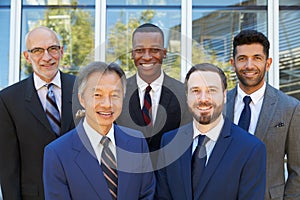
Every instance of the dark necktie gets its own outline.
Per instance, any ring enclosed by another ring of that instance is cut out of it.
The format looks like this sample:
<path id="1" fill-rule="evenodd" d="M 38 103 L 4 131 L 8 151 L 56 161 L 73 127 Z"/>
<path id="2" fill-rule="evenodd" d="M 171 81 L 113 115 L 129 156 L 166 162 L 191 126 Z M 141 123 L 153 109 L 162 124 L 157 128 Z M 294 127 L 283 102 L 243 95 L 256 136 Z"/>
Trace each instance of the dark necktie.
<path id="1" fill-rule="evenodd" d="M 205 168 L 207 157 L 205 145 L 207 143 L 208 139 L 205 135 L 199 135 L 198 138 L 198 144 L 193 154 L 192 159 L 192 183 L 193 195 L 195 194 L 197 186 L 199 185 L 202 174 Z"/>
<path id="2" fill-rule="evenodd" d="M 101 167 L 105 178 L 107 182 L 108 188 L 113 200 L 116 200 L 117 198 L 117 192 L 118 178 L 116 161 L 115 157 L 109 147 L 109 143 L 111 142 L 109 138 L 105 136 L 103 136 L 100 142 L 103 146 L 103 150 L 101 156 Z"/>
<path id="3" fill-rule="evenodd" d="M 239 126 L 247 131 L 248 131 L 250 123 L 251 117 L 251 110 L 249 105 L 251 101 L 251 97 L 249 96 L 245 96 L 243 99 L 245 106 L 244 104 L 244 108 L 240 116 L 240 118 L 238 124 Z"/>
<path id="4" fill-rule="evenodd" d="M 152 116 L 151 117 L 152 110 L 151 112 L 152 106 L 152 105 L 150 93 L 151 89 L 152 89 L 150 85 L 149 84 L 146 88 L 144 98 L 144 104 L 142 110 L 143 117 L 146 124 L 147 125 L 151 124 Z"/>
<path id="5" fill-rule="evenodd" d="M 60 115 L 53 91 L 54 84 L 52 83 L 51 83 L 47 85 L 48 90 L 46 98 L 46 114 L 49 122 L 53 130 L 56 134 L 56 135 L 60 135 L 61 124 Z"/>

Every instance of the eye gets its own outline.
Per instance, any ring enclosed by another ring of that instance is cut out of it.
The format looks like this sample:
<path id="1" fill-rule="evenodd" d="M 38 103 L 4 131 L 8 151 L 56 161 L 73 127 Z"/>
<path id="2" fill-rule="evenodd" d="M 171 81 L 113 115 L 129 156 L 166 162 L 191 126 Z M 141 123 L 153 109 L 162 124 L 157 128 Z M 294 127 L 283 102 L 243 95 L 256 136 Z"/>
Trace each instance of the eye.
<path id="1" fill-rule="evenodd" d="M 157 53 L 161 51 L 161 49 L 157 48 L 152 48 L 150 49 L 151 53 Z"/>
<path id="2" fill-rule="evenodd" d="M 60 47 L 61 46 L 51 46 L 46 50 L 50 53 L 57 53 L 59 51 Z"/>
<path id="3" fill-rule="evenodd" d="M 260 61 L 264 60 L 263 59 L 263 57 L 261 56 L 257 56 L 256 55 L 255 60 Z"/>
<path id="4" fill-rule="evenodd" d="M 238 59 L 236 59 L 240 62 L 242 62 L 246 61 L 246 58 L 244 57 L 238 57 Z"/>
<path id="5" fill-rule="evenodd" d="M 138 48 L 133 50 L 135 53 L 144 53 L 145 51 L 145 50 L 141 48 Z"/>
<path id="6" fill-rule="evenodd" d="M 35 54 L 41 54 L 45 51 L 44 50 L 43 48 L 35 48 L 29 51 L 32 53 Z"/>

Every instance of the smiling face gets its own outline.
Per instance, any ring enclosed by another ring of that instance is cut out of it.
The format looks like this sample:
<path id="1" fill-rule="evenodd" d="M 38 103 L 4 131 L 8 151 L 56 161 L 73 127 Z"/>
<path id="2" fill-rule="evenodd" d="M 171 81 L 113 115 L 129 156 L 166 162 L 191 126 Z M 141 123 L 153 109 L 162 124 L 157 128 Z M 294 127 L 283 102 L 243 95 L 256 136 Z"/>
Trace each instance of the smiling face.
<path id="1" fill-rule="evenodd" d="M 123 99 L 124 91 L 121 80 L 117 73 L 113 72 L 107 72 L 103 73 L 99 72 L 94 72 L 89 76 L 84 90 L 81 96 L 79 93 L 79 99 L 81 104 L 85 109 L 85 117 L 89 125 L 98 132 L 104 135 L 108 133 L 108 132 L 112 126 L 113 122 L 117 119 L 121 112 L 122 108 Z"/>
<path id="2" fill-rule="evenodd" d="M 159 77 L 161 73 L 161 67 L 163 60 L 166 56 L 166 50 L 163 46 L 163 40 L 162 35 L 158 32 L 138 32 L 134 34 L 133 42 L 133 46 L 132 57 L 137 68 L 139 76 L 146 82 L 151 83 Z"/>
<path id="3" fill-rule="evenodd" d="M 272 58 L 267 58 L 263 50 L 263 46 L 258 43 L 249 44 L 241 45 L 236 47 L 236 55 L 231 61 L 232 66 L 233 66 L 239 80 L 240 87 L 245 93 L 250 94 L 256 91 L 262 87 L 264 83 L 265 74 L 269 69 L 272 62 Z"/>
<path id="4" fill-rule="evenodd" d="M 187 102 L 190 110 L 193 115 L 195 121 L 199 123 L 199 125 L 206 125 L 212 128 L 218 122 L 221 117 L 222 111 L 224 106 L 224 102 L 226 97 L 226 90 L 223 90 L 221 79 L 219 75 L 215 72 L 205 71 L 196 71 L 191 74 L 187 83 Z"/>
<path id="5" fill-rule="evenodd" d="M 40 55 L 36 55 L 33 53 L 26 51 L 22 52 L 27 62 L 32 65 L 33 70 L 35 74 L 40 77 L 43 81 L 49 82 L 53 79 L 58 71 L 58 68 L 60 64 L 60 61 L 63 55 L 63 46 L 55 54 L 51 54 L 47 51 Z M 44 27 L 40 27 L 35 29 L 29 33 L 27 38 L 26 45 L 27 50 L 31 50 L 35 48 L 41 48 L 46 49 L 52 46 L 58 46 L 60 45 L 57 37 L 55 33 L 49 29 Z"/>

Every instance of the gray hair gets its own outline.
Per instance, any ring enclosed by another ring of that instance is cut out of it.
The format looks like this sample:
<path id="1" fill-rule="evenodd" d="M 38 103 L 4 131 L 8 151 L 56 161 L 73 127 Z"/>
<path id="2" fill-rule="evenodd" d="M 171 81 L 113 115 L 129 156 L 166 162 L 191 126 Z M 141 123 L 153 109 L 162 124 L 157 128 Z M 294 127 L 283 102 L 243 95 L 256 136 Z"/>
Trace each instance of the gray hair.
<path id="1" fill-rule="evenodd" d="M 126 89 L 126 77 L 124 72 L 121 68 L 120 66 L 115 63 L 112 63 L 108 64 L 104 62 L 97 61 L 89 64 L 85 67 L 82 68 L 79 72 L 77 79 L 78 92 L 81 96 L 86 88 L 87 82 L 90 75 L 96 72 L 107 73 L 111 72 L 115 72 L 120 78 L 123 86 L 124 91 L 124 95 L 125 95 Z"/>

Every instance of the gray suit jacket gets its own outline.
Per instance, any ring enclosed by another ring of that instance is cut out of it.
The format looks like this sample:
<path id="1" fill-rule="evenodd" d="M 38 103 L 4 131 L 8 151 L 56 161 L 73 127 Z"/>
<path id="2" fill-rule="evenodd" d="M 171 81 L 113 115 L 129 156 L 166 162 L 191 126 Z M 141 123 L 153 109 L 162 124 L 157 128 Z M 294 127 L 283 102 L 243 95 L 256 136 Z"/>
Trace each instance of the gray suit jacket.
<path id="1" fill-rule="evenodd" d="M 300 199 L 300 102 L 294 98 L 289 96 L 267 84 L 263 102 L 255 133 L 255 135 L 265 143 L 267 151 L 267 176 L 265 200 L 275 199 L 277 200 L 281 199 L 298 200 Z M 228 92 L 225 114 L 229 119 L 233 120 L 235 99 L 237 92 L 237 88 L 235 88 Z M 285 183 L 284 168 L 284 159 L 285 155 L 287 156 L 288 177 Z"/>

